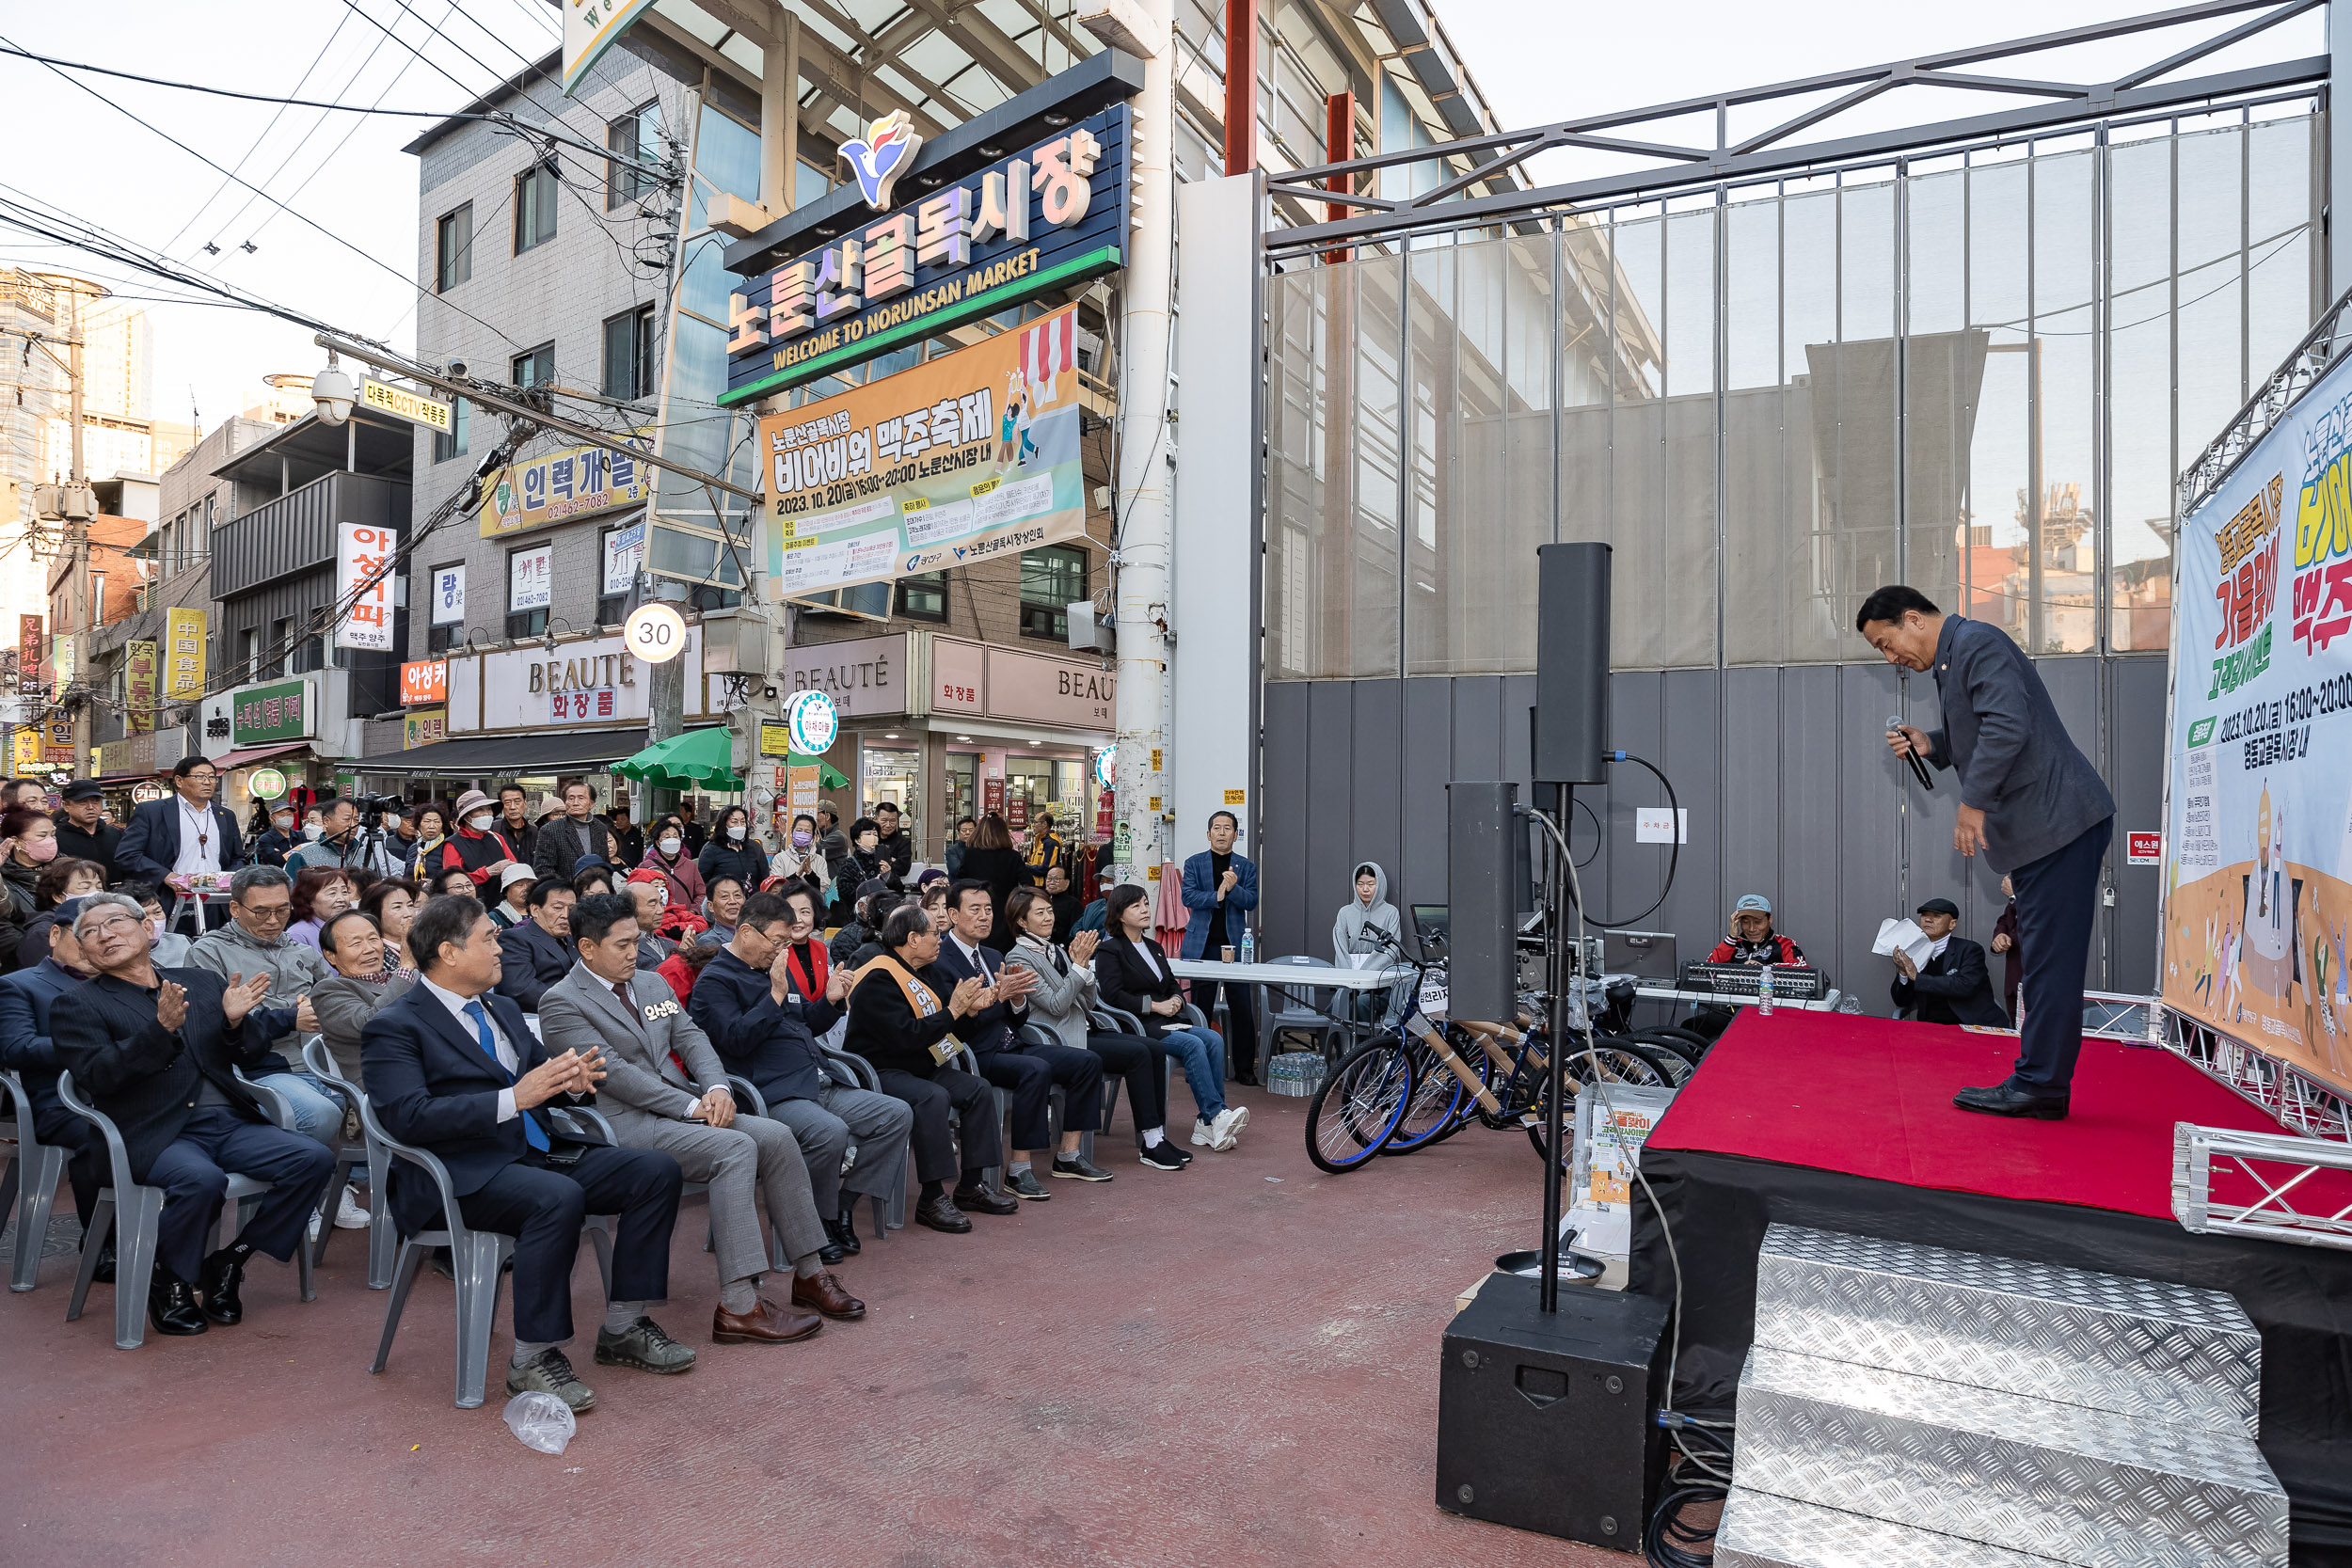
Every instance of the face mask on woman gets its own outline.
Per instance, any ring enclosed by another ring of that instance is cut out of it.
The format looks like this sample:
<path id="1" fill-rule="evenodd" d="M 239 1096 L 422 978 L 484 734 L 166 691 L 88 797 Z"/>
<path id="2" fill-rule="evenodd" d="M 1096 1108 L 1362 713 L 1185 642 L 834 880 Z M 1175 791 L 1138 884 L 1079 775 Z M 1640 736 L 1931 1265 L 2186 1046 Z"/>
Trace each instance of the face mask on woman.
<path id="1" fill-rule="evenodd" d="M 315 842 L 321 838 L 323 832 L 322 826 L 317 823 L 308 823 L 304 829 L 304 835 L 307 840 Z"/>
<path id="2" fill-rule="evenodd" d="M 727 830 L 728 836 L 732 839 L 739 841 L 745 838 L 747 833 L 747 827 L 741 823 L 734 823 L 729 826 Z"/>
<path id="3" fill-rule="evenodd" d="M 472 831 L 478 832 L 487 832 L 493 820 L 492 814 L 485 812 L 476 814 L 466 818 L 466 826 Z"/>
<path id="4" fill-rule="evenodd" d="M 791 841 L 795 848 L 807 849 L 813 842 L 813 835 L 807 831 L 796 830 L 791 835 Z"/>
<path id="5" fill-rule="evenodd" d="M 56 853 L 56 845 L 54 839 L 31 840 L 23 843 L 22 847 L 27 858 L 36 863 L 46 863 L 54 859 Z"/>
<path id="6" fill-rule="evenodd" d="M 164 916 L 159 913 L 149 917 L 146 923 L 149 930 L 148 945 L 151 948 L 158 942 L 166 928 L 166 921 Z"/>
<path id="7" fill-rule="evenodd" d="M 675 858 L 678 853 L 682 846 L 682 840 L 677 836 L 674 834 L 662 837 L 659 842 L 658 847 L 661 854 L 666 857 Z"/>

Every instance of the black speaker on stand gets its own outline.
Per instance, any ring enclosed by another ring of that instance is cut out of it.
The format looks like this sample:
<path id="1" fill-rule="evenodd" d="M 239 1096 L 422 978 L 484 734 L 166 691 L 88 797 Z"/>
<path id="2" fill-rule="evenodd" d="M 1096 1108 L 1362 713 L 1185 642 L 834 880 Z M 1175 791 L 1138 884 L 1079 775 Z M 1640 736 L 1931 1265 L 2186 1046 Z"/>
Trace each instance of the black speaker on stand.
<path id="1" fill-rule="evenodd" d="M 1649 1298 L 1558 1282 L 1565 1086 L 1563 1062 L 1573 1040 L 1568 989 L 1583 982 L 1566 959 L 1571 916 L 1560 848 L 1565 840 L 1573 786 L 1604 783 L 1608 727 L 1611 552 L 1605 544 L 1554 544 L 1538 547 L 1537 694 L 1531 750 L 1534 807 L 1557 831 L 1545 888 L 1549 1105 L 1539 1275 L 1491 1275 L 1444 1336 L 1436 1500 L 1447 1512 L 1638 1553 L 1665 1451 L 1653 1414 L 1663 1402 L 1668 1307 Z M 1448 785 L 1452 957 L 1449 1006 L 1454 1019 L 1511 1019 L 1517 1010 L 1512 911 L 1486 884 L 1510 880 L 1511 843 L 1541 823 L 1511 824 L 1513 785 L 1457 782 Z"/>

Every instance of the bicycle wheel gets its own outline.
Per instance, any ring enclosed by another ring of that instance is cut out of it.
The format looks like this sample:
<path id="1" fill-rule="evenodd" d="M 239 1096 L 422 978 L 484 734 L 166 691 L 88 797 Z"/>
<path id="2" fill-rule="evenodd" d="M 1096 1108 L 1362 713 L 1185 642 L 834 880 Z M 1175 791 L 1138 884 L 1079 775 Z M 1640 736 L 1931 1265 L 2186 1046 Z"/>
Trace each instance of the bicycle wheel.
<path id="1" fill-rule="evenodd" d="M 1627 1037 L 1604 1037 L 1594 1039 L 1589 1054 L 1582 1041 L 1573 1042 L 1563 1065 L 1565 1073 L 1581 1085 L 1597 1082 L 1643 1086 L 1673 1087 L 1677 1082 L 1655 1050 Z"/>
<path id="2" fill-rule="evenodd" d="M 1309 1156 L 1320 1169 L 1339 1175 L 1367 1164 L 1392 1133 L 1412 1098 L 1415 1081 L 1414 1062 L 1394 1039 L 1369 1042 L 1347 1056 L 1317 1089 L 1310 1103 L 1306 1135 Z"/>
<path id="3" fill-rule="evenodd" d="M 1670 1072 L 1674 1085 L 1678 1087 L 1687 1082 L 1697 1068 L 1700 1053 L 1684 1041 L 1663 1032 L 1644 1030 L 1623 1037 L 1654 1056 Z"/>
<path id="4" fill-rule="evenodd" d="M 1384 1156 L 1407 1154 L 1443 1140 L 1461 1126 L 1476 1100 L 1461 1079 L 1423 1042 L 1414 1037 L 1405 1048 L 1416 1069 L 1414 1090 L 1394 1131 L 1380 1150 Z M 1470 1063 L 1485 1082 L 1486 1064 L 1482 1052 Z"/>

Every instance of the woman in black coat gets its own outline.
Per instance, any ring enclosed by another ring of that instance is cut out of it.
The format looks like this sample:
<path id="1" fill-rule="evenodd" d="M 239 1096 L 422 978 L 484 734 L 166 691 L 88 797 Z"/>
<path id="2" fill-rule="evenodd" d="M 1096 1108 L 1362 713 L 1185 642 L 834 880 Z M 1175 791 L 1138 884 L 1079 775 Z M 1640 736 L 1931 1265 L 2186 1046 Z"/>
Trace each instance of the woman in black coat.
<path id="1" fill-rule="evenodd" d="M 1001 814 L 992 812 L 983 816 L 977 825 L 972 845 L 962 853 L 959 879 L 985 882 L 996 914 L 986 944 L 1002 953 L 1009 950 L 1018 933 L 1013 930 L 1006 910 L 1012 891 L 1029 883 L 1029 869 L 1013 846 L 1009 831 Z"/>
<path id="2" fill-rule="evenodd" d="M 748 892 L 757 892 L 769 876 L 769 857 L 752 833 L 752 821 L 748 809 L 739 804 L 727 807 L 720 814 L 711 834 L 696 857 L 696 865 L 707 889 L 718 876 L 732 876 Z"/>
<path id="3" fill-rule="evenodd" d="M 1122 883 L 1109 890 L 1106 902 L 1106 934 L 1092 957 L 1098 994 L 1104 1006 L 1137 1016 L 1147 1036 L 1184 1059 L 1185 1076 L 1199 1110 L 1192 1143 L 1221 1151 L 1231 1149 L 1249 1118 L 1247 1107 L 1228 1107 L 1223 1092 L 1226 1053 L 1222 1037 L 1207 1027 L 1191 1024 L 1184 1016 L 1184 1000 L 1166 953 L 1151 932 L 1151 906 L 1145 887 Z"/>

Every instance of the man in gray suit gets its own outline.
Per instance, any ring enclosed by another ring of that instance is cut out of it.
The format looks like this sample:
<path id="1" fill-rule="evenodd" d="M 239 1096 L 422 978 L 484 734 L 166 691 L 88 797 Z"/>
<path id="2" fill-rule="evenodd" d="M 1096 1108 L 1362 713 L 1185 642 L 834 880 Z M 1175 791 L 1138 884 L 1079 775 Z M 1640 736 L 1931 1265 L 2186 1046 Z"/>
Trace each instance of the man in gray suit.
<path id="1" fill-rule="evenodd" d="M 2054 1120 L 2066 1117 L 2081 1036 L 2084 980 L 2102 867 L 2111 835 L 2115 802 L 2094 768 L 2070 738 L 2031 660 L 2012 639 L 1992 625 L 1946 615 L 1914 588 L 1892 584 L 1870 594 L 1857 613 L 1857 629 L 1892 665 L 1935 674 L 1945 727 L 1932 733 L 1903 724 L 1886 732 L 1893 752 L 1958 772 L 1960 795 L 1953 846 L 1966 857 L 1979 853 L 2012 879 L 2019 920 L 2018 945 L 2026 956 L 2023 990 L 2026 1016 L 2013 1074 L 1998 1086 L 1963 1088 L 1953 1102 L 1965 1110 Z"/>
<path id="2" fill-rule="evenodd" d="M 866 1312 L 817 1256 L 827 1242 L 799 1145 L 789 1127 L 759 1117 L 738 1116 L 720 1058 L 663 978 L 636 970 L 638 930 L 635 904 L 626 896 L 606 895 L 580 901 L 571 913 L 579 962 L 540 998 L 539 1019 L 548 1051 L 602 1049 L 609 1066 L 597 1098 L 623 1147 L 661 1151 L 676 1160 L 687 1180 L 708 1182 L 714 1252 L 723 1290 L 712 1322 L 714 1342 L 783 1343 L 812 1337 L 824 1317 L 854 1321 Z M 768 1260 L 755 1198 L 760 1192 L 796 1273 L 788 1305 L 769 1302 L 758 1291 Z"/>

